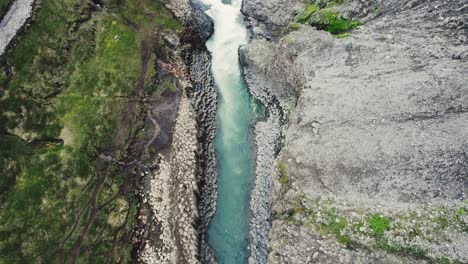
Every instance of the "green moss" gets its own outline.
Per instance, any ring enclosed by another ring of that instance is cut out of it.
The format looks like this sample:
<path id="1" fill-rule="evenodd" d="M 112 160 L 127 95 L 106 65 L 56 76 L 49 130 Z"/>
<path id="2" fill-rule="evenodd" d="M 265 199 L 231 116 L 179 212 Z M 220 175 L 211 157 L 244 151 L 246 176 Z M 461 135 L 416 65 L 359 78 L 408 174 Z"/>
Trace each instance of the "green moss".
<path id="1" fill-rule="evenodd" d="M 464 214 L 466 214 L 466 206 L 456 206 L 444 208 L 421 208 L 421 211 L 411 211 L 399 213 L 392 215 L 392 220 L 377 213 L 370 214 L 365 210 L 354 208 L 352 214 L 348 211 L 341 211 L 336 208 L 333 200 L 327 199 L 310 199 L 301 192 L 296 196 L 296 200 L 288 203 L 293 210 L 288 211 L 288 219 L 297 224 L 315 229 L 322 235 L 333 235 L 341 243 L 352 249 L 360 247 L 372 247 L 392 253 L 396 253 L 439 263 L 441 262 L 433 258 L 427 248 L 421 248 L 415 242 L 414 238 L 422 239 L 431 243 L 450 242 L 449 238 L 443 235 L 445 231 L 456 232 L 465 232 Z M 396 236 L 403 236 L 404 241 L 400 244 L 388 241 Z M 430 234 L 424 230 L 423 226 L 431 226 Z M 438 224 L 427 223 L 431 220 Z M 455 260 L 449 260 L 453 263 L 459 263 Z M 387 236 L 384 231 L 391 231 Z M 304 208 L 304 210 L 297 210 L 297 208 Z M 362 240 L 363 235 L 366 239 Z M 361 216 L 352 216 L 356 214 Z"/>
<path id="2" fill-rule="evenodd" d="M 337 239 L 339 243 L 341 243 L 347 246 L 348 248 L 352 246 L 351 245 L 355 243 L 350 237 L 346 235 L 342 235 L 342 236 L 340 235 Z"/>
<path id="3" fill-rule="evenodd" d="M 172 92 L 176 92 L 177 91 L 177 87 L 173 82 L 169 81 L 165 81 L 164 84 L 164 86 Z"/>
<path id="4" fill-rule="evenodd" d="M 355 243 L 350 236 L 344 233 L 345 229 L 349 228 L 349 224 L 345 217 L 339 216 L 337 212 L 336 208 L 330 208 L 323 212 L 324 216 L 324 221 L 320 224 L 319 229 L 320 233 L 323 235 L 327 234 L 331 234 L 335 236 L 338 242 L 342 243 L 349 247 Z"/>
<path id="5" fill-rule="evenodd" d="M 301 24 L 299 23 L 294 22 L 290 24 L 290 29 L 294 30 L 298 30 L 299 29 Z"/>
<path id="6" fill-rule="evenodd" d="M 342 39 L 346 38 L 350 36 L 350 34 L 346 32 L 347 33 L 345 33 L 334 35 L 333 36 L 338 39 Z"/>
<path id="7" fill-rule="evenodd" d="M 315 4 L 311 4 L 307 6 L 306 6 L 303 12 L 296 17 L 296 22 L 299 23 L 303 24 L 307 22 L 310 17 L 317 11 L 319 10 L 319 7 Z"/>
<path id="8" fill-rule="evenodd" d="M 384 217 L 379 214 L 374 214 L 370 220 L 370 226 L 376 236 L 382 236 L 386 230 L 390 227 L 390 221 L 388 218 Z"/>
<path id="9" fill-rule="evenodd" d="M 280 174 L 280 178 L 278 180 L 280 183 L 284 185 L 288 183 L 289 181 L 289 177 L 287 171 L 286 163 L 284 162 L 280 162 L 279 165 Z"/>
<path id="10" fill-rule="evenodd" d="M 341 218 L 337 218 L 335 217 L 327 226 L 328 231 L 333 234 L 337 236 L 341 236 L 341 231 L 345 229 L 348 225 L 348 224 L 345 218 L 339 217 Z"/>
<path id="11" fill-rule="evenodd" d="M 457 216 L 460 217 L 466 214 L 467 213 L 467 209 L 464 207 L 463 207 L 459 209 L 457 213 Z"/>
<path id="12" fill-rule="evenodd" d="M 388 242 L 389 241 L 383 238 L 378 238 L 376 246 L 380 249 L 390 253 L 398 253 L 406 255 L 409 255 L 415 258 L 422 259 L 428 258 L 427 257 L 428 252 L 427 250 L 417 246 L 404 246 L 400 244 L 392 244 Z"/>
<path id="13" fill-rule="evenodd" d="M 340 15 L 336 10 L 330 8 L 326 8 L 318 11 L 310 18 L 310 23 L 318 29 L 321 30 L 325 30 L 333 34 L 341 34 L 346 32 L 363 24 L 358 21 L 350 21 L 343 18 Z"/>
<path id="14" fill-rule="evenodd" d="M 451 262 L 449 258 L 445 257 L 440 257 L 442 258 L 438 258 L 436 262 L 436 263 L 441 264 L 450 264 Z"/>
<path id="15" fill-rule="evenodd" d="M 407 250 L 410 255 L 417 258 L 422 258 L 426 257 L 426 256 L 428 252 L 426 249 L 421 248 L 417 246 L 412 246 L 407 249 Z"/>

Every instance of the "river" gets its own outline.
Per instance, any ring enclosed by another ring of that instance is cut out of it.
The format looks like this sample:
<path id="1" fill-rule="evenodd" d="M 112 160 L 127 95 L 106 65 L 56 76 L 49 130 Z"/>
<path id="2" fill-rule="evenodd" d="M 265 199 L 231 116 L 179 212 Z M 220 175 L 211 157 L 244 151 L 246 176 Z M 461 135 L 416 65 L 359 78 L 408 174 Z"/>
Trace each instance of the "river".
<path id="1" fill-rule="evenodd" d="M 240 10 L 241 6 L 241 0 L 202 0 L 202 2 L 210 8 L 206 12 L 214 21 L 215 32 L 206 45 L 212 54 L 212 70 L 219 97 L 217 120 L 217 129 L 215 143 L 218 171 L 218 191 L 216 212 L 211 221 L 207 232 L 208 242 L 213 249 L 219 264 L 238 264 L 247 263 L 248 253 L 248 236 L 250 216 L 249 197 L 253 177 L 252 168 L 253 164 L 250 144 L 251 144 L 249 129 L 253 115 L 253 104 L 247 89 L 244 84 L 238 60 L 238 48 L 248 42 L 248 36 Z"/>

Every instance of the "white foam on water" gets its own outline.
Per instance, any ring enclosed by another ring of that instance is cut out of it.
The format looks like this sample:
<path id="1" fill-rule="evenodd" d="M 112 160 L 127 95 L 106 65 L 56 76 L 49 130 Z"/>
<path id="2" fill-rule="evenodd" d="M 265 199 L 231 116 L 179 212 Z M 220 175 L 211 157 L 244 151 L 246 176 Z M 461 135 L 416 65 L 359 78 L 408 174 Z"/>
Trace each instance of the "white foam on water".
<path id="1" fill-rule="evenodd" d="M 216 212 L 209 225 L 207 234 L 208 242 L 214 250 L 219 264 L 240 264 L 247 263 L 248 253 L 249 205 L 250 188 L 252 179 L 252 160 L 250 151 L 249 126 L 252 116 L 252 107 L 249 93 L 243 83 L 238 57 L 238 50 L 240 46 L 248 43 L 248 36 L 240 10 L 241 6 L 241 0 L 234 0 L 229 4 L 223 4 L 221 0 L 201 0 L 209 9 L 206 13 L 214 20 L 214 34 L 207 43 L 207 47 L 212 54 L 212 72 L 217 87 L 219 98 L 217 117 L 217 129 L 215 143 L 218 171 L 218 192 Z"/>

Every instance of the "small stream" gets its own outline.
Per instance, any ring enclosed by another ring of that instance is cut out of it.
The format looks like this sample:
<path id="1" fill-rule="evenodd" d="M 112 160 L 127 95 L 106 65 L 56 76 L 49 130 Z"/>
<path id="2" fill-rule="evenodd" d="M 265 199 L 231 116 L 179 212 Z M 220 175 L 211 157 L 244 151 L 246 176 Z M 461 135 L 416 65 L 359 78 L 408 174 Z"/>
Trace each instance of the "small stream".
<path id="1" fill-rule="evenodd" d="M 219 98 L 217 120 L 217 128 L 215 144 L 218 171 L 217 198 L 216 212 L 211 220 L 207 233 L 208 242 L 214 251 L 219 264 L 238 264 L 247 263 L 248 255 L 248 240 L 250 216 L 249 198 L 253 177 L 253 160 L 251 151 L 250 126 L 253 117 L 253 105 L 250 95 L 245 87 L 238 60 L 238 47 L 248 43 L 248 36 L 240 10 L 241 6 L 241 0 L 201 0 L 209 9 L 205 12 L 214 20 L 215 30 L 213 35 L 206 45 L 212 54 L 212 70 Z"/>

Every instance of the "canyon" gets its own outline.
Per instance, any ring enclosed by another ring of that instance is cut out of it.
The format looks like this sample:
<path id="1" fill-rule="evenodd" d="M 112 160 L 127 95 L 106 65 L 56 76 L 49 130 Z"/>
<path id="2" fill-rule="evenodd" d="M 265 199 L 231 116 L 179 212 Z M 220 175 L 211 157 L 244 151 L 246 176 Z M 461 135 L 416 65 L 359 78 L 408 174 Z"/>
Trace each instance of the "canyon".
<path id="1" fill-rule="evenodd" d="M 0 204 L 2 209 L 0 231 L 0 262 L 28 262 L 142 263 L 468 263 L 468 220 L 466 195 L 468 190 L 467 130 L 468 63 L 468 4 L 462 0 L 314 0 L 242 0 L 78 1 L 56 0 L 49 2 L 15 0 L 7 3 L 0 13 L 0 111 Z M 63 219 L 52 225 L 58 214 L 63 214 Z"/>

